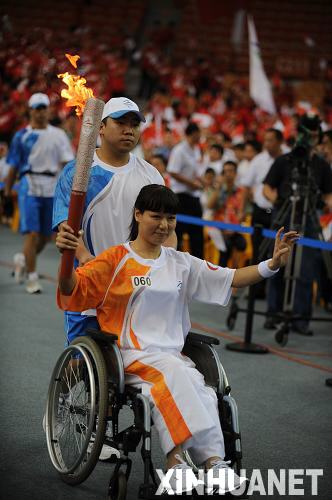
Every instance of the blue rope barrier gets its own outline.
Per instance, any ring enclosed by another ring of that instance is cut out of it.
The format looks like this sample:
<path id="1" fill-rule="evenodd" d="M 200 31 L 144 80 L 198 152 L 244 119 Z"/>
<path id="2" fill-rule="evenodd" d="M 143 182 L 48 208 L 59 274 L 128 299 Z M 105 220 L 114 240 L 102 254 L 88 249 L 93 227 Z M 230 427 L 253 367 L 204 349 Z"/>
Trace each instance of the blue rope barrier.
<path id="1" fill-rule="evenodd" d="M 237 224 L 233 224 L 216 221 L 206 220 L 196 217 L 186 215 L 182 214 L 178 214 L 177 219 L 179 222 L 201 226 L 215 227 L 219 229 L 235 231 L 241 233 L 246 233 L 252 235 L 254 231 L 253 227 L 248 226 L 244 226 Z M 332 251 L 332 243 L 313 239 L 311 238 L 303 237 L 298 240 L 297 244 L 313 248 L 319 248 L 317 249 Z M 262 233 L 264 237 L 274 239 L 276 235 L 276 231 L 268 229 L 263 229 Z"/>
<path id="2" fill-rule="evenodd" d="M 215 227 L 219 229 L 235 231 L 241 233 L 246 233 L 252 235 L 254 230 L 253 227 L 247 226 L 243 226 L 239 224 L 234 224 L 226 223 L 218 221 L 206 220 L 196 217 L 186 215 L 182 214 L 178 214 L 176 219 L 180 222 L 196 225 L 203 226 Z M 324 250 L 332 251 L 332 243 L 313 239 L 304 237 L 300 238 L 297 244 L 313 248 L 316 248 Z M 276 235 L 275 231 L 267 229 L 263 229 L 262 233 L 264 237 L 274 239 Z M 4 183 L 0 181 L 0 189 L 4 189 Z M 14 186 L 14 190 L 17 190 L 18 185 L 17 184 Z"/>

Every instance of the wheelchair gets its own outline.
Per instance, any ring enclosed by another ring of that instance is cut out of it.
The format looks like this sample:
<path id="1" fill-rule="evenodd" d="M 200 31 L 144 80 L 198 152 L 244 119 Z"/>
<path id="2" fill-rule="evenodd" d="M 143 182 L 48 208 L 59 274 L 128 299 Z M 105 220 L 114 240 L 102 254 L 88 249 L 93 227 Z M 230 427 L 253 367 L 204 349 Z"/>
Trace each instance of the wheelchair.
<path id="1" fill-rule="evenodd" d="M 118 336 L 96 330 L 87 330 L 87 335 L 76 338 L 64 351 L 60 356 L 53 371 L 49 387 L 46 409 L 46 436 L 49 455 L 53 465 L 62 480 L 69 485 L 76 485 L 86 480 L 96 466 L 103 444 L 107 444 L 117 451 L 109 461 L 115 465 L 109 482 L 107 499 L 112 500 L 125 500 L 132 462 L 128 454 L 134 452 L 142 441 L 141 454 L 144 468 L 143 481 L 140 485 L 136 498 L 149 500 L 157 497 L 155 493 L 158 487 L 151 456 L 151 432 L 152 420 L 149 400 L 140 390 L 125 384 L 125 374 L 120 350 L 116 342 Z M 231 396 L 227 377 L 214 346 L 219 344 L 219 340 L 213 337 L 189 332 L 182 353 L 192 359 L 198 369 L 204 376 L 206 384 L 214 389 L 217 395 L 220 419 L 225 442 L 226 455 L 225 460 L 229 460 L 236 473 L 240 472 L 242 455 L 241 442 L 236 401 Z M 119 431 L 119 412 L 126 405 L 133 411 L 133 424 L 123 430 Z M 185 459 L 197 473 L 197 464 L 193 463 L 189 453 L 184 451 Z M 111 437 L 105 436 L 106 426 L 109 421 L 112 428 Z"/>

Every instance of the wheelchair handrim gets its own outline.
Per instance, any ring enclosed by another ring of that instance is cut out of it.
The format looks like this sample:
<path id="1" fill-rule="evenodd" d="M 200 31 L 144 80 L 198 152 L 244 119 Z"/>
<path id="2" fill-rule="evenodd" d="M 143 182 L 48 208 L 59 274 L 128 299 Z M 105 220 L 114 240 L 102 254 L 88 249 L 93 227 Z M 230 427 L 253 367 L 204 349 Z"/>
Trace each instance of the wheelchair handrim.
<path id="1" fill-rule="evenodd" d="M 95 379 L 93 371 L 93 367 L 88 355 L 84 348 L 78 345 L 67 347 L 59 359 L 53 371 L 49 387 L 46 411 L 46 435 L 48 450 L 52 463 L 56 470 L 62 474 L 70 474 L 74 472 L 81 463 L 87 451 L 93 430 L 94 426 L 94 418 L 96 406 L 96 402 Z M 87 428 L 85 440 L 79 455 L 71 466 L 66 465 L 62 457 L 62 451 L 59 446 L 58 441 L 53 435 L 54 431 L 53 426 L 48 425 L 51 420 L 53 424 L 53 410 L 55 405 L 55 401 L 57 393 L 57 385 L 61 374 L 73 350 L 78 351 L 82 356 L 85 362 L 87 368 L 90 381 L 90 411 L 89 424 Z"/>

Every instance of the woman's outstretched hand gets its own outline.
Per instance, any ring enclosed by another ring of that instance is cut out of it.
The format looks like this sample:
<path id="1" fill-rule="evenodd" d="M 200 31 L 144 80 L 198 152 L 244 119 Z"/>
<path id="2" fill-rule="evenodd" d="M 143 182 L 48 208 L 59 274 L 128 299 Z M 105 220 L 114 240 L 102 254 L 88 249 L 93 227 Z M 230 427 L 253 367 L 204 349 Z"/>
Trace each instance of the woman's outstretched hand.
<path id="1" fill-rule="evenodd" d="M 274 249 L 273 253 L 272 260 L 269 265 L 271 270 L 275 270 L 286 265 L 287 262 L 292 249 L 295 243 L 296 243 L 300 236 L 296 231 L 290 231 L 286 233 L 281 237 L 284 227 L 281 227 L 278 231 L 276 235 Z"/>

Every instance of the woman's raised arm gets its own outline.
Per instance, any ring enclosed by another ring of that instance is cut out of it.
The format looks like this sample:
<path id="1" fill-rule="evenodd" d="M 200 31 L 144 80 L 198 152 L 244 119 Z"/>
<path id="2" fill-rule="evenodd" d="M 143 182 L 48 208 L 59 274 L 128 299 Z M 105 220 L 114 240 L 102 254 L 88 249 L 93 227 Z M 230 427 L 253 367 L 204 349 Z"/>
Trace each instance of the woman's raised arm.
<path id="1" fill-rule="evenodd" d="M 293 246 L 299 238 L 299 234 L 295 231 L 289 231 L 282 236 L 282 233 L 285 227 L 281 227 L 278 231 L 276 235 L 274 249 L 272 258 L 257 265 L 253 265 L 238 269 L 235 271 L 232 283 L 233 287 L 239 288 L 254 284 L 265 278 L 268 278 L 274 275 L 279 269 L 281 267 L 285 266 L 290 255 Z"/>

